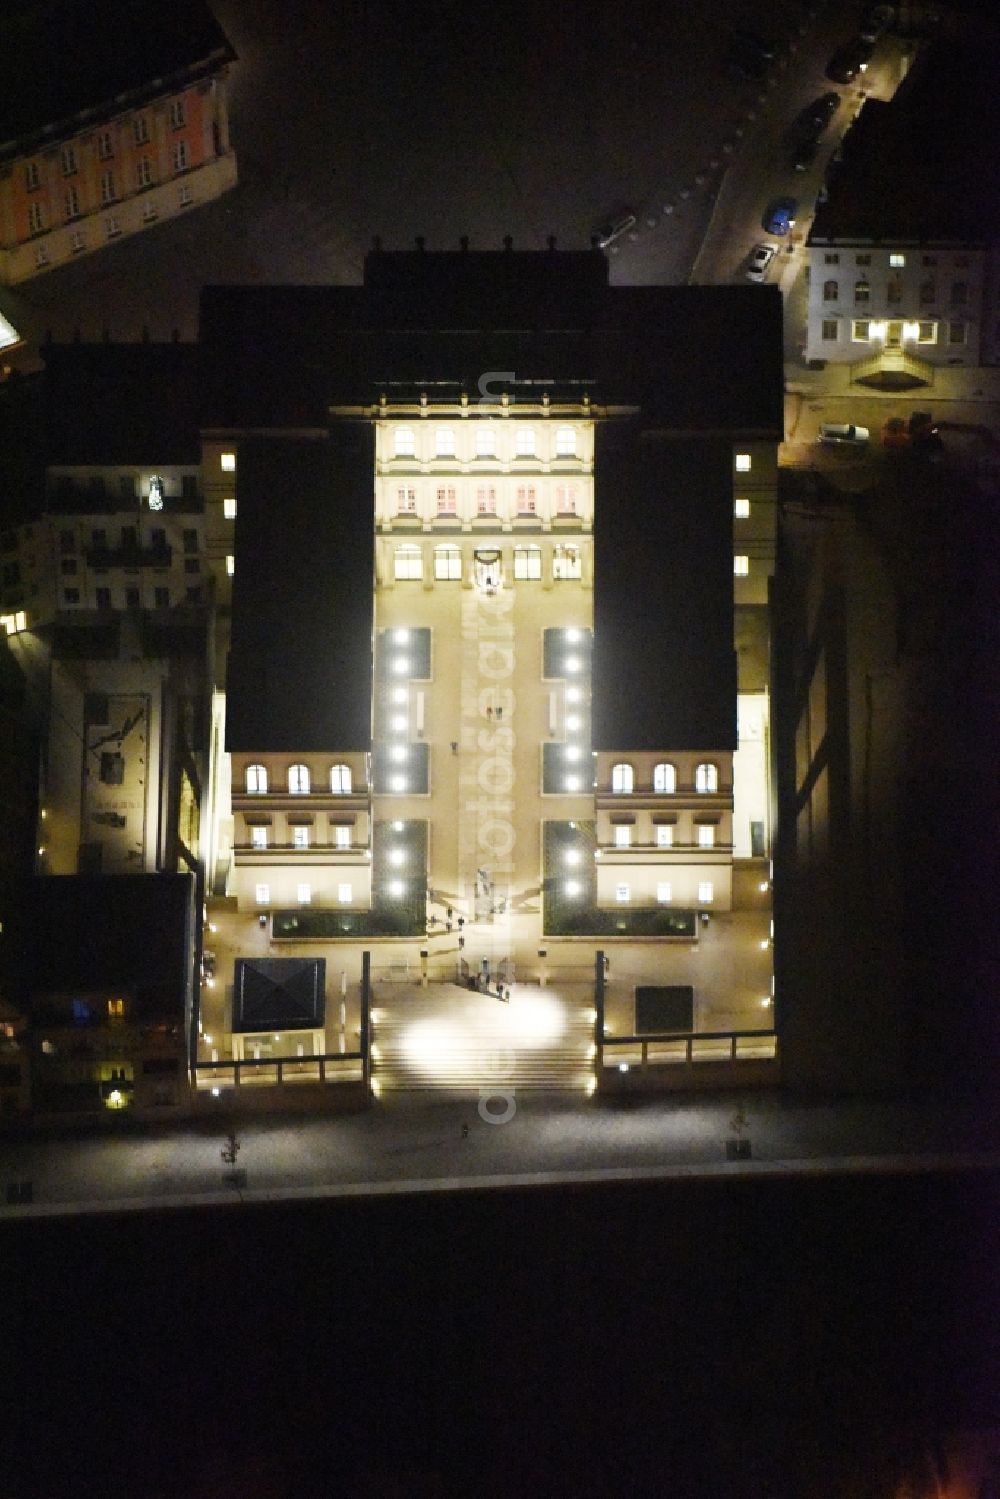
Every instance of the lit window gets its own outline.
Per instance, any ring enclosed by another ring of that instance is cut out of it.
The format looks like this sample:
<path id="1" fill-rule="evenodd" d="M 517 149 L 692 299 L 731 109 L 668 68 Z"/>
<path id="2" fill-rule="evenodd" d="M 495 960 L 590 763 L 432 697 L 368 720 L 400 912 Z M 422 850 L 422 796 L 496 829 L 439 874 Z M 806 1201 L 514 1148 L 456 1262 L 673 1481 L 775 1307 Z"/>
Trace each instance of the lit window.
<path id="1" fill-rule="evenodd" d="M 435 548 L 434 557 L 435 579 L 440 580 L 460 581 L 462 576 L 461 552 L 458 546 L 452 545 L 443 545 Z"/>
<path id="2" fill-rule="evenodd" d="M 436 490 L 437 511 L 438 515 L 455 515 L 457 507 L 457 494 L 454 486 L 440 486 Z"/>
<path id="3" fill-rule="evenodd" d="M 29 232 L 33 233 L 38 233 L 42 231 L 44 227 L 44 213 L 42 204 L 36 201 L 29 204 L 28 214 L 29 228 Z"/>
<path id="4" fill-rule="evenodd" d="M 714 846 L 715 840 L 715 828 L 711 825 L 699 825 L 697 829 L 697 843 L 700 848 L 709 848 Z"/>
<path id="5" fill-rule="evenodd" d="M 341 824 L 334 827 L 334 836 L 335 846 L 339 849 L 347 849 L 351 847 L 352 828 L 348 825 Z"/>
<path id="6" fill-rule="evenodd" d="M 862 278 L 855 281 L 854 298 L 856 304 L 867 304 L 870 300 L 870 284 L 867 279 Z"/>
<path id="7" fill-rule="evenodd" d="M 402 514 L 415 513 L 416 509 L 416 489 L 409 486 L 400 486 L 396 492 L 396 506 L 397 512 Z"/>
<path id="8" fill-rule="evenodd" d="M 307 904 L 311 903 L 311 884 L 303 882 L 297 884 L 297 900 L 299 904 Z"/>
<path id="9" fill-rule="evenodd" d="M 266 767 L 261 764 L 251 764 L 246 767 L 245 778 L 245 786 L 247 794 L 265 794 L 268 789 L 268 773 Z"/>
<path id="10" fill-rule="evenodd" d="M 571 485 L 557 485 L 554 492 L 556 514 L 570 516 L 577 514 L 577 494 L 576 487 Z"/>
<path id="11" fill-rule="evenodd" d="M 676 770 L 674 764 L 667 762 L 661 762 L 654 765 L 653 782 L 654 792 L 662 794 L 673 793 L 676 789 Z"/>
<path id="12" fill-rule="evenodd" d="M 258 883 L 255 888 L 255 895 L 256 903 L 260 905 L 268 904 L 270 901 L 270 888 L 268 884 L 264 883 Z"/>
<path id="13" fill-rule="evenodd" d="M 710 881 L 703 881 L 698 883 L 698 894 L 697 898 L 699 903 L 704 904 L 712 903 L 714 900 L 714 884 Z"/>
<path id="14" fill-rule="evenodd" d="M 133 119 L 133 134 L 134 140 L 137 145 L 148 143 L 150 138 L 147 118 L 143 116 L 139 116 Z"/>
<path id="15" fill-rule="evenodd" d="M 708 762 L 703 762 L 696 765 L 695 778 L 695 788 L 698 793 L 712 793 L 718 790 L 718 770 L 715 764 Z"/>
<path id="16" fill-rule="evenodd" d="M 301 763 L 297 763 L 290 766 L 288 772 L 288 789 L 291 794 L 309 794 L 311 782 L 310 772 L 307 766 Z"/>
<path id="17" fill-rule="evenodd" d="M 352 789 L 352 773 L 350 767 L 345 764 L 336 764 L 331 767 L 330 774 L 330 789 L 332 793 L 350 793 Z"/>
<path id="18" fill-rule="evenodd" d="M 220 455 L 220 464 L 222 472 L 235 472 L 236 466 L 236 457 L 235 453 L 229 452 L 225 452 Z"/>
<path id="19" fill-rule="evenodd" d="M 735 576 L 747 576 L 749 572 L 749 556 L 742 554 L 736 554 L 733 560 L 733 571 Z"/>
<path id="20" fill-rule="evenodd" d="M 533 428 L 527 427 L 517 428 L 516 435 L 516 443 L 515 452 L 517 457 L 527 457 L 535 455 L 535 433 Z"/>
<path id="21" fill-rule="evenodd" d="M 396 580 L 421 580 L 423 575 L 421 548 L 413 543 L 397 547 L 394 558 L 394 576 Z"/>
<path id="22" fill-rule="evenodd" d="M 580 881 L 574 880 L 567 880 L 564 885 L 564 893 L 569 897 L 576 897 L 580 895 L 582 891 L 582 885 Z"/>
<path id="23" fill-rule="evenodd" d="M 415 455 L 415 435 L 413 429 L 408 427 L 399 427 L 394 430 L 394 457 L 411 457 Z"/>
<path id="24" fill-rule="evenodd" d="M 672 887 L 670 882 L 662 882 L 657 882 L 656 889 L 656 898 L 658 903 L 670 903 L 672 900 Z"/>
<path id="25" fill-rule="evenodd" d="M 227 575 L 231 577 L 234 575 L 235 567 L 235 558 L 233 554 L 228 554 L 226 557 L 226 569 Z"/>
<path id="26" fill-rule="evenodd" d="M 185 122 L 185 114 L 184 101 L 181 99 L 175 99 L 170 103 L 169 117 L 171 128 L 176 129 L 182 128 Z"/>
<path id="27" fill-rule="evenodd" d="M 824 302 L 836 302 L 839 297 L 839 282 L 835 279 L 827 279 L 823 285 L 823 298 Z"/>
<path id="28" fill-rule="evenodd" d="M 292 828 L 292 837 L 293 847 L 297 849 L 304 849 L 309 847 L 309 843 L 310 831 L 308 826 L 300 825 Z"/>
<path id="29" fill-rule="evenodd" d="M 153 180 L 152 173 L 152 164 L 150 158 L 146 157 L 141 157 L 136 164 L 136 176 L 137 186 L 140 190 L 151 185 Z"/>
<path id="30" fill-rule="evenodd" d="M 557 457 L 576 456 L 576 433 L 572 427 L 563 426 L 558 428 L 556 432 L 555 451 Z"/>
<path id="31" fill-rule="evenodd" d="M 260 849 L 265 849 L 268 844 L 268 836 L 266 826 L 258 826 L 256 825 L 251 827 L 251 844 L 253 848 Z"/>
<path id="32" fill-rule="evenodd" d="M 477 488 L 477 513 L 481 515 L 485 514 L 492 515 L 496 513 L 496 488 L 491 486 Z"/>
<path id="33" fill-rule="evenodd" d="M 172 152 L 173 166 L 175 172 L 180 172 L 186 169 L 188 164 L 187 148 L 187 144 L 184 140 L 180 140 L 174 143 Z"/>
<path id="34" fill-rule="evenodd" d="M 932 321 L 924 321 L 918 323 L 918 343 L 925 344 L 934 344 L 937 340 L 937 324 Z"/>
<path id="35" fill-rule="evenodd" d="M 620 825 L 615 825 L 614 832 L 614 846 L 620 848 L 629 848 L 631 841 L 631 829 L 629 825 Z"/>
<path id="36" fill-rule="evenodd" d="M 514 577 L 516 581 L 540 580 L 542 575 L 541 562 L 541 550 L 538 546 L 514 547 Z"/>
<path id="37" fill-rule="evenodd" d="M 734 501 L 734 517 L 742 519 L 750 517 L 750 501 L 746 498 L 739 498 Z"/>
<path id="38" fill-rule="evenodd" d="M 225 519 L 230 520 L 235 520 L 237 513 L 237 502 L 235 498 L 230 497 L 223 500 L 223 514 Z"/>
<path id="39" fill-rule="evenodd" d="M 672 825 L 662 824 L 657 824 L 655 831 L 656 836 L 655 840 L 658 847 L 671 847 L 673 843 L 673 829 Z"/>
<path id="40" fill-rule="evenodd" d="M 438 427 L 435 432 L 435 452 L 437 457 L 455 457 L 455 441 L 453 429 L 447 427 Z"/>
<path id="41" fill-rule="evenodd" d="M 553 579 L 558 580 L 579 580 L 582 576 L 582 556 L 579 548 L 574 546 L 558 546 L 554 549 L 553 558 Z"/>
<path id="42" fill-rule="evenodd" d="M 536 491 L 534 486 L 519 486 L 516 491 L 516 510 L 519 516 L 534 515 L 536 511 Z"/>
<path id="43" fill-rule="evenodd" d="M 70 186 L 66 191 L 64 195 L 64 200 L 65 218 L 72 219 L 79 215 L 80 209 L 78 190 L 75 186 Z"/>
<path id="44" fill-rule="evenodd" d="M 906 262 L 906 258 L 904 254 L 900 253 L 890 253 L 889 258 L 889 266 L 895 268 L 900 268 L 905 266 Z"/>
<path id="45" fill-rule="evenodd" d="M 488 423 L 479 423 L 476 430 L 476 457 L 494 457 L 496 449 L 495 440 L 495 435 L 492 425 Z"/>
<path id="46" fill-rule="evenodd" d="M 630 886 L 627 884 L 618 884 L 615 890 L 615 898 L 617 903 L 629 903 L 630 899 Z"/>
<path id="47" fill-rule="evenodd" d="M 352 903 L 353 895 L 353 889 L 351 883 L 339 883 L 337 889 L 337 896 L 339 904 L 348 904 Z"/>
<path id="48" fill-rule="evenodd" d="M 749 472 L 751 468 L 751 455 L 748 453 L 737 453 L 735 456 L 735 468 L 737 472 Z"/>
<path id="49" fill-rule="evenodd" d="M 634 776 L 633 767 L 627 763 L 621 762 L 613 765 L 611 776 L 611 788 L 614 793 L 631 793 L 634 785 Z"/>

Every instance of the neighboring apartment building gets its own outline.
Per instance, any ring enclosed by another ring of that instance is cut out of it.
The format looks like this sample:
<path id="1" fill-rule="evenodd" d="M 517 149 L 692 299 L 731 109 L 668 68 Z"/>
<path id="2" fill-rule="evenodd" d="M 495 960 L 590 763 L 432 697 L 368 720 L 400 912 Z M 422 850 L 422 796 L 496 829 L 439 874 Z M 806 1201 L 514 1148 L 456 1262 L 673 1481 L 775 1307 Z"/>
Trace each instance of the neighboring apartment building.
<path id="1" fill-rule="evenodd" d="M 43 7 L 20 5 L 15 53 L 6 59 L 4 91 L 0 104 L 0 282 L 17 283 L 220 196 L 236 184 L 236 159 L 229 140 L 225 79 L 235 54 L 205 5 L 192 0 L 140 15 L 117 0 L 87 6 L 71 0 Z"/>
<path id="2" fill-rule="evenodd" d="M 942 40 L 925 49 L 890 102 L 868 100 L 829 169 L 825 200 L 819 204 L 808 238 L 809 301 L 806 358 L 855 364 L 854 378 L 872 383 L 932 384 L 934 367 L 994 364 L 1000 356 L 1000 219 L 991 183 L 999 140 L 994 105 L 995 55 L 986 38 L 977 49 L 956 40 Z"/>

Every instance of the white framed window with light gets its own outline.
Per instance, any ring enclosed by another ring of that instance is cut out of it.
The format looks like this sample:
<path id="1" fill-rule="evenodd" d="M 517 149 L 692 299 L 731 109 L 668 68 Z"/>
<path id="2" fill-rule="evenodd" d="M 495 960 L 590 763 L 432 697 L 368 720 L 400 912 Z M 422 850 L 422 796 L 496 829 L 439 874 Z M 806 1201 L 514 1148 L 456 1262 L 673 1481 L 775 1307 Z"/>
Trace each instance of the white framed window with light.
<path id="1" fill-rule="evenodd" d="M 235 520 L 237 513 L 237 500 L 233 497 L 228 497 L 223 499 L 223 517 L 227 520 Z"/>
<path id="2" fill-rule="evenodd" d="M 350 849 L 352 840 L 352 827 L 346 824 L 337 824 L 334 828 L 334 843 L 336 848 L 341 849 Z"/>
<path id="3" fill-rule="evenodd" d="M 615 901 L 620 904 L 625 904 L 630 902 L 631 896 L 630 885 L 626 883 L 616 884 L 615 891 Z"/>
<path id="4" fill-rule="evenodd" d="M 852 322 L 852 341 L 857 342 L 871 342 L 871 322 L 867 319 L 854 319 Z"/>
<path id="5" fill-rule="evenodd" d="M 655 843 L 657 847 L 664 848 L 668 848 L 673 846 L 673 826 L 669 824 L 657 824 L 655 827 Z"/>
<path id="6" fill-rule="evenodd" d="M 577 452 L 577 441 L 575 428 L 569 426 L 561 426 L 556 429 L 555 446 L 555 457 L 575 457 Z"/>
<path id="7" fill-rule="evenodd" d="M 311 787 L 311 776 L 308 766 L 302 763 L 296 763 L 289 766 L 288 773 L 288 790 L 290 794 L 302 795 L 309 794 Z"/>
<path id="8" fill-rule="evenodd" d="M 435 455 L 439 458 L 455 458 L 455 437 L 453 429 L 449 427 L 437 427 L 435 431 Z"/>
<path id="9" fill-rule="evenodd" d="M 751 501 L 747 498 L 735 498 L 734 503 L 733 511 L 735 519 L 742 519 L 749 518 L 751 511 Z"/>
<path id="10" fill-rule="evenodd" d="M 295 849 L 307 849 L 310 845 L 310 828 L 306 825 L 295 825 L 292 829 L 292 844 Z"/>
<path id="11" fill-rule="evenodd" d="M 582 555 L 580 549 L 574 546 L 556 546 L 553 553 L 553 579 L 559 581 L 581 580 L 582 575 Z"/>
<path id="12" fill-rule="evenodd" d="M 265 905 L 270 903 L 270 888 L 268 883 L 258 883 L 255 887 L 255 900 L 258 905 Z"/>
<path id="13" fill-rule="evenodd" d="M 338 903 L 344 905 L 353 903 L 353 886 L 349 883 L 344 882 L 337 885 L 337 895 Z"/>
<path id="14" fill-rule="evenodd" d="M 266 768 L 263 764 L 255 763 L 247 766 L 245 773 L 245 789 L 248 794 L 265 794 L 268 790 L 268 773 Z"/>
<path id="15" fill-rule="evenodd" d="M 338 763 L 331 766 L 329 779 L 330 791 L 334 794 L 349 794 L 352 790 L 352 774 L 351 769 L 347 764 Z"/>
<path id="16" fill-rule="evenodd" d="M 297 900 L 299 904 L 311 904 L 312 896 L 311 884 L 307 882 L 299 882 L 297 885 Z"/>
<path id="17" fill-rule="evenodd" d="M 514 575 L 515 581 L 537 581 L 541 579 L 542 569 L 541 549 L 537 546 L 523 546 L 514 548 Z"/>
<path id="18" fill-rule="evenodd" d="M 222 471 L 228 473 L 235 472 L 236 468 L 236 455 L 232 452 L 224 452 L 220 454 L 220 466 Z"/>
<path id="19" fill-rule="evenodd" d="M 228 577 L 233 577 L 235 572 L 235 558 L 234 554 L 228 554 L 226 557 L 226 572 Z"/>
<path id="20" fill-rule="evenodd" d="M 406 426 L 395 427 L 393 434 L 393 456 L 398 457 L 415 457 L 415 433 L 413 428 Z"/>
<path id="21" fill-rule="evenodd" d="M 614 837 L 614 846 L 617 848 L 627 848 L 631 846 L 631 826 L 627 824 L 616 824 L 613 829 Z"/>
<path id="22" fill-rule="evenodd" d="M 434 547 L 434 576 L 437 581 L 461 581 L 462 575 L 462 561 L 460 548 L 456 545 L 448 544 Z"/>
<path id="23" fill-rule="evenodd" d="M 735 554 L 733 561 L 733 572 L 735 576 L 740 577 L 748 576 L 749 572 L 749 556 L 745 554 Z"/>
<path id="24" fill-rule="evenodd" d="M 457 511 L 457 492 L 455 486 L 439 486 L 436 490 L 436 507 L 438 516 L 455 515 Z"/>
<path id="25" fill-rule="evenodd" d="M 529 427 L 521 427 L 516 430 L 515 439 L 515 454 L 516 458 L 534 457 L 536 449 L 534 428 Z"/>
<path id="26" fill-rule="evenodd" d="M 396 510 L 398 514 L 414 514 L 416 510 L 416 489 L 412 486 L 398 486 L 396 492 Z"/>
<path id="27" fill-rule="evenodd" d="M 476 495 L 477 503 L 477 515 L 496 515 L 496 508 L 497 492 L 495 486 L 482 486 L 477 489 Z"/>
<path id="28" fill-rule="evenodd" d="M 699 793 L 713 793 L 718 791 L 718 768 L 713 762 L 701 762 L 695 768 L 695 790 Z"/>
<path id="29" fill-rule="evenodd" d="M 480 422 L 476 429 L 476 458 L 494 458 L 496 454 L 496 440 L 494 428 L 490 422 Z"/>
<path id="30" fill-rule="evenodd" d="M 752 466 L 751 454 L 744 452 L 739 452 L 735 454 L 734 462 L 736 471 L 742 473 L 750 471 Z"/>
<path id="31" fill-rule="evenodd" d="M 554 490 L 555 510 L 557 515 L 566 516 L 575 516 L 577 512 L 577 491 L 574 485 L 557 485 Z"/>
<path id="32" fill-rule="evenodd" d="M 708 824 L 699 824 L 697 828 L 697 845 L 701 848 L 712 848 L 715 844 L 715 829 L 714 825 Z"/>
<path id="33" fill-rule="evenodd" d="M 672 886 L 670 882 L 664 881 L 658 881 L 656 885 L 656 897 L 657 903 L 662 904 L 670 903 L 672 900 Z"/>
<path id="34" fill-rule="evenodd" d="M 268 845 L 268 828 L 264 825 L 252 825 L 250 829 L 251 837 L 251 846 L 255 849 L 266 849 Z"/>
<path id="35" fill-rule="evenodd" d="M 662 794 L 668 794 L 676 792 L 676 768 L 671 762 L 659 762 L 654 766 L 653 779 L 653 788 L 655 793 Z"/>
<path id="36" fill-rule="evenodd" d="M 697 898 L 699 904 L 709 904 L 714 902 L 714 883 L 711 881 L 703 881 L 698 883 L 698 894 Z"/>
<path id="37" fill-rule="evenodd" d="M 394 555 L 394 578 L 398 581 L 408 581 L 421 580 L 423 576 L 422 554 L 420 547 L 414 544 L 406 544 L 397 548 Z"/>
<path id="38" fill-rule="evenodd" d="M 619 762 L 612 765 L 611 776 L 611 789 L 614 794 L 627 794 L 632 792 L 634 788 L 634 771 L 632 765 L 626 762 Z"/>

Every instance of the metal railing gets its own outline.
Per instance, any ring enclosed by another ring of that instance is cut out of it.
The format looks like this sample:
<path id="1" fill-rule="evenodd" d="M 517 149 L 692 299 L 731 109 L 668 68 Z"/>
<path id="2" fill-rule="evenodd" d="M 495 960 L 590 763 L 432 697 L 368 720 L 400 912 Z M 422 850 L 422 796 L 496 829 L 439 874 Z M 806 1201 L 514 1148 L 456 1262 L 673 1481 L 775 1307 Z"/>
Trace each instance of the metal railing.
<path id="1" fill-rule="evenodd" d="M 599 1042 L 601 1067 L 630 1070 L 633 1066 L 645 1071 L 652 1066 L 681 1066 L 690 1067 L 709 1062 L 738 1063 L 742 1062 L 777 1061 L 779 1054 L 777 1032 L 770 1031 L 735 1031 L 668 1033 L 650 1035 L 604 1036 Z"/>
<path id="2" fill-rule="evenodd" d="M 360 1051 L 279 1058 L 234 1059 L 194 1063 L 192 1069 L 196 1088 L 255 1086 L 267 1085 L 276 1086 L 309 1082 L 332 1083 L 365 1081 L 365 1054 Z"/>

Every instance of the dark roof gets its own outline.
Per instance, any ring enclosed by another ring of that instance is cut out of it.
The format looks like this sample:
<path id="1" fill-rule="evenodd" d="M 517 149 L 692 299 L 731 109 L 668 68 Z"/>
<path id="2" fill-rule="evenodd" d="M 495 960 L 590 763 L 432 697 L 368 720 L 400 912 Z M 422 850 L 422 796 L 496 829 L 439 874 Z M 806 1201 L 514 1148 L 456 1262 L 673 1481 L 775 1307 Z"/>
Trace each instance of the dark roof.
<path id="1" fill-rule="evenodd" d="M 724 750 L 736 748 L 736 675 L 732 628 L 732 446 L 725 438 L 674 438 L 636 423 L 602 425 L 597 429 L 594 618 L 592 697 L 593 742 L 595 750 Z"/>
<path id="2" fill-rule="evenodd" d="M 349 424 L 337 429 L 328 440 L 248 439 L 239 448 L 239 505 L 236 528 L 231 641 L 227 685 L 226 748 L 231 751 L 368 752 L 371 746 L 374 439 L 370 426 Z"/>
<path id="3" fill-rule="evenodd" d="M 325 958 L 256 958 L 236 960 L 233 997 L 233 1031 L 238 1032 L 312 1028 L 323 1026 L 325 1014 Z"/>
<path id="4" fill-rule="evenodd" d="M 0 50 L 3 56 L 3 88 L 0 92 L 0 149 L 53 125 L 68 121 L 85 110 L 106 116 L 124 107 L 121 98 L 144 90 L 152 96 L 167 92 L 175 81 L 214 58 L 214 66 L 233 59 L 235 53 L 203 0 L 172 0 L 166 5 L 153 0 L 7 0 L 0 26 Z"/>
<path id="5" fill-rule="evenodd" d="M 200 460 L 198 412 L 198 349 L 194 344 L 151 344 L 47 345 L 41 350 L 45 361 L 46 455 L 49 464 L 114 464 L 131 465 L 155 463 L 198 464 Z"/>
<path id="6" fill-rule="evenodd" d="M 512 252 L 376 254 L 368 256 L 364 287 L 207 287 L 202 294 L 200 335 L 205 356 L 204 424 L 208 427 L 326 426 L 328 406 L 376 402 L 381 392 L 400 397 L 426 388 L 431 398 L 465 389 L 475 400 L 485 371 L 512 371 L 524 396 L 579 399 L 585 389 L 596 403 L 637 404 L 662 412 L 676 430 L 757 432 L 780 436 L 782 429 L 781 293 L 774 287 L 609 287 L 601 253 Z"/>
<path id="7" fill-rule="evenodd" d="M 958 41 L 937 43 L 923 54 L 891 101 L 868 100 L 844 141 L 844 163 L 830 177 L 827 202 L 819 206 L 809 235 L 810 242 L 861 239 L 891 242 L 947 241 L 976 244 L 991 240 L 1000 232 L 1000 201 L 995 189 L 995 165 L 1000 145 L 1000 119 L 996 107 L 997 50 L 994 30 L 978 27 L 976 44 Z"/>

